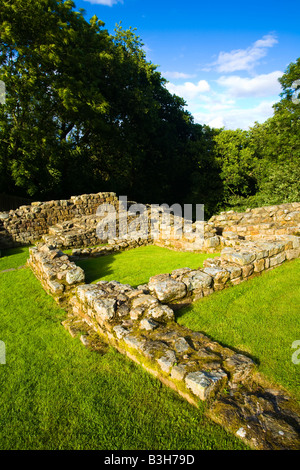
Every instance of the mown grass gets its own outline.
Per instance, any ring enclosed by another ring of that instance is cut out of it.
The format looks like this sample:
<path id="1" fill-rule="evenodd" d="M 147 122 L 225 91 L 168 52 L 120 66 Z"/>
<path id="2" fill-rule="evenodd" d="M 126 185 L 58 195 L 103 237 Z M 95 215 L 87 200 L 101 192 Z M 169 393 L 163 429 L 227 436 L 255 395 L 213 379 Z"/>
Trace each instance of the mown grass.
<path id="1" fill-rule="evenodd" d="M 218 256 L 218 254 L 209 254 L 186 252 L 179 252 L 156 246 L 147 246 L 133 249 L 115 254 L 94 258 L 76 261 L 76 264 L 80 265 L 84 270 L 86 274 L 86 282 L 90 283 L 94 283 L 100 280 L 117 280 L 122 283 L 129 284 L 135 287 L 148 282 L 150 277 L 158 274 L 169 273 L 175 269 L 186 267 L 195 268 L 201 267 L 205 258 Z"/>
<path id="2" fill-rule="evenodd" d="M 300 258 L 286 263 L 281 266 L 258 277 L 239 285 L 211 295 L 178 312 L 177 322 L 194 330 L 204 332 L 215 340 L 225 345 L 250 355 L 258 364 L 258 371 L 265 375 L 268 379 L 283 386 L 300 401 L 300 364 L 294 364 L 291 357 L 295 351 L 292 347 L 293 342 L 300 339 Z"/>
<path id="3" fill-rule="evenodd" d="M 29 255 L 29 248 L 27 247 L 21 247 L 17 248 L 10 249 L 4 250 L 2 250 L 2 256 L 0 256 L 0 272 L 7 269 L 15 269 L 17 268 L 25 265 Z"/>
<path id="4" fill-rule="evenodd" d="M 0 364 L 0 450 L 28 449 L 103 450 L 130 450 L 134 449 L 161 450 L 225 449 L 230 450 L 246 449 L 245 445 L 217 425 L 205 418 L 203 405 L 199 410 L 190 405 L 138 366 L 111 348 L 103 355 L 90 351 L 83 346 L 79 339 L 71 337 L 61 324 L 66 315 L 43 290 L 29 268 L 0 274 L 0 339 L 6 345 L 6 364 Z M 2 258 L 3 265 L 17 267 L 18 263 L 24 264 L 25 252 L 10 252 L 6 259 Z M 112 266 L 114 277 L 118 278 L 118 272 Z"/>

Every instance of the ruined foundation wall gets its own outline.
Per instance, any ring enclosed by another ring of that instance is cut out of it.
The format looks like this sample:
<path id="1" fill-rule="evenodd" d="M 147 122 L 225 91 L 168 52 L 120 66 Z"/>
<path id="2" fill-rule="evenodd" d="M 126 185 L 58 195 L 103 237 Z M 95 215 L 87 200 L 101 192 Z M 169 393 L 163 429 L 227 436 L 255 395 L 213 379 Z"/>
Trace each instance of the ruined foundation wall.
<path id="1" fill-rule="evenodd" d="M 30 205 L 20 206 L 18 209 L 0 213 L 0 248 L 7 248 L 15 246 L 32 244 L 48 233 L 50 227 L 60 222 L 68 221 L 75 218 L 95 214 L 99 205 L 106 203 L 117 204 L 118 200 L 115 193 L 107 192 L 102 192 L 94 194 L 85 194 L 78 196 L 73 196 L 67 200 L 55 200 L 43 202 L 34 202 Z"/>
<path id="2" fill-rule="evenodd" d="M 291 235 L 300 234 L 300 201 L 294 203 L 290 203 L 278 205 L 266 206 L 258 208 L 248 209 L 244 212 L 236 212 L 232 211 L 222 212 L 218 215 L 211 217 L 208 223 L 220 234 L 226 237 L 236 235 L 250 239 L 259 238 L 267 238 L 278 235 Z"/>
<path id="3" fill-rule="evenodd" d="M 187 296 L 195 299 L 229 285 L 233 277 L 243 276 L 243 269 L 256 260 L 275 266 L 280 263 L 271 263 L 291 249 L 291 244 L 269 245 L 247 252 L 231 251 L 222 256 L 212 265 L 213 260 L 208 260 L 205 267 L 197 270 L 177 269 L 170 274 L 151 277 L 148 284 L 136 288 L 113 281 L 101 281 L 95 284 L 84 284 L 84 272 L 59 250 L 42 244 L 30 249 L 29 265 L 46 290 L 69 313 L 64 325 L 74 337 L 74 326 L 80 318 L 90 329 L 123 354 L 140 365 L 195 406 L 206 400 L 208 416 L 242 439 L 254 449 L 300 449 L 299 425 L 300 413 L 292 399 L 279 389 L 265 389 L 257 376 L 255 362 L 245 355 L 223 346 L 201 333 L 193 331 L 176 323 L 174 309 L 176 303 Z M 82 342 L 87 345 L 89 333 Z"/>

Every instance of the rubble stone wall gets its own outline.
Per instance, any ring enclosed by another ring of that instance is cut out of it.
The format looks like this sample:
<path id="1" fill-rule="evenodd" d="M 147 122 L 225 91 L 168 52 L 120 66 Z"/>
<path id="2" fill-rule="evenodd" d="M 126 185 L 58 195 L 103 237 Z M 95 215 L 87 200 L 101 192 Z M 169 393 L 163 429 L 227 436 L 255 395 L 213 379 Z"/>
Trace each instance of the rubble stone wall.
<path id="1" fill-rule="evenodd" d="M 300 202 L 279 205 L 267 206 L 258 208 L 248 209 L 244 212 L 237 212 L 231 211 L 223 212 L 210 218 L 209 223 L 216 231 L 218 235 L 222 235 L 227 238 L 234 235 L 238 235 L 247 239 L 262 238 L 268 238 L 277 235 L 291 235 L 300 234 Z"/>
<path id="2" fill-rule="evenodd" d="M 67 200 L 55 200 L 44 202 L 34 202 L 29 205 L 20 206 L 18 209 L 0 213 L 0 248 L 7 248 L 20 245 L 29 245 L 41 239 L 44 235 L 48 233 L 50 227 L 62 222 L 71 220 L 75 218 L 95 214 L 99 205 L 106 203 L 117 204 L 118 199 L 114 193 L 108 192 L 102 192 L 94 194 L 85 194 L 78 196 L 73 196 Z"/>
<path id="3" fill-rule="evenodd" d="M 193 331 L 176 323 L 174 311 L 176 303 L 187 296 L 197 298 L 224 287 L 234 280 L 247 278 L 250 271 L 260 266 L 254 263 L 263 261 L 264 266 L 275 267 L 286 259 L 286 251 L 296 250 L 297 241 L 293 239 L 285 243 L 273 243 L 261 245 L 252 244 L 248 251 L 229 248 L 216 260 L 207 260 L 206 266 L 197 270 L 187 268 L 175 270 L 171 273 L 152 277 L 148 284 L 135 287 L 115 281 L 101 281 L 95 284 L 85 284 L 83 271 L 73 263 L 71 259 L 55 247 L 39 244 L 30 250 L 29 265 L 48 293 L 68 311 L 68 317 L 63 323 L 73 336 L 73 326 L 80 318 L 94 332 L 122 353 L 140 365 L 195 406 L 204 400 L 208 405 L 208 416 L 242 439 L 253 449 L 300 449 L 299 419 L 300 413 L 292 399 L 279 389 L 265 389 L 256 372 L 256 366 L 253 360 L 245 355 L 217 343 L 202 333 Z M 83 343 L 88 345 L 88 340 L 85 336 Z"/>
<path id="4" fill-rule="evenodd" d="M 120 201 L 114 193 L 102 193 L 74 196 L 67 200 L 36 202 L 13 211 L 0 213 L 0 249 L 15 246 L 32 244 L 39 240 L 64 248 L 81 248 L 95 245 L 105 242 L 107 238 L 101 238 L 101 231 L 98 224 L 104 218 L 96 210 L 104 204 L 111 204 L 115 209 L 117 216 L 116 230 L 114 235 L 120 243 L 152 243 L 178 250 L 193 251 L 220 252 L 222 248 L 227 247 L 239 240 L 259 241 L 264 240 L 274 240 L 283 236 L 294 236 L 300 234 L 300 203 L 295 203 L 252 209 L 242 213 L 230 211 L 214 216 L 208 221 L 198 221 L 187 227 L 184 218 L 171 215 L 169 219 L 164 217 L 168 214 L 161 205 L 159 209 L 149 204 L 143 218 L 126 209 L 119 218 Z M 141 227 L 146 224 L 148 231 L 146 237 L 141 234 Z M 125 231 L 122 229 L 125 222 Z M 118 242 L 113 240 L 114 245 Z"/>

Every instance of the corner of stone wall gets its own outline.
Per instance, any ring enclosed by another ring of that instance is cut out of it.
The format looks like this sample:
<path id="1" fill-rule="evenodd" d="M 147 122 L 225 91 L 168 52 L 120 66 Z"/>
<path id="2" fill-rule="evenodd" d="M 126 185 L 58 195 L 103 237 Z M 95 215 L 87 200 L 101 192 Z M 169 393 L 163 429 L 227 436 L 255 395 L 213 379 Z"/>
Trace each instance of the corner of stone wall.
<path id="1" fill-rule="evenodd" d="M 43 287 L 55 300 L 58 304 L 66 304 L 70 296 L 73 289 L 79 285 L 85 283 L 85 274 L 83 270 L 73 262 L 61 251 L 50 245 L 43 244 L 39 244 L 29 249 L 29 255 L 28 264 L 41 283 Z"/>

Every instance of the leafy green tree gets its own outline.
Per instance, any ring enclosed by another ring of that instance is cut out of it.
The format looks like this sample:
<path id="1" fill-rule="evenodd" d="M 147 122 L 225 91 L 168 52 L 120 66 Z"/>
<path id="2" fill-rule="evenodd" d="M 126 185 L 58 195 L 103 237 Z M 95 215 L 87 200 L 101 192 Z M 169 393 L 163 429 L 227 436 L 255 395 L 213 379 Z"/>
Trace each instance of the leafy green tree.
<path id="1" fill-rule="evenodd" d="M 206 220 L 219 210 L 219 205 L 223 202 L 224 194 L 223 182 L 220 176 L 220 165 L 216 158 L 215 151 L 216 143 L 215 138 L 221 131 L 221 129 L 213 129 L 206 125 L 194 124 L 191 127 L 191 132 L 188 147 L 188 156 L 185 160 L 189 166 L 188 175 L 189 173 L 189 192 L 187 190 L 185 202 L 195 204 L 199 203 L 204 204 L 204 213 Z"/>
<path id="2" fill-rule="evenodd" d="M 215 149 L 216 159 L 220 168 L 220 175 L 223 185 L 223 190 L 224 204 L 229 207 L 238 205 L 244 199 L 254 194 L 256 190 L 256 180 L 254 172 L 256 162 L 256 158 L 254 150 L 250 144 L 249 133 L 240 129 L 235 130 L 223 130 L 215 136 Z"/>
<path id="3" fill-rule="evenodd" d="M 84 19 L 82 13 L 73 11 L 74 3 L 70 1 L 40 0 L 16 0 L 12 2 L 5 0 L 0 14 L 1 32 L 0 52 L 1 51 L 0 76 L 6 85 L 7 94 L 6 105 L 1 108 L 0 122 L 1 138 L 1 164 L 6 177 L 4 183 L 7 190 L 21 189 L 29 195 L 44 195 L 56 192 L 64 193 L 65 178 L 71 161 L 72 165 L 82 150 L 92 127 L 97 127 L 103 122 L 108 103 L 102 93 L 105 75 L 109 67 L 112 45 L 107 32 L 101 29 L 103 24 L 93 17 L 88 24 Z M 86 160 L 83 172 L 89 173 L 90 162 Z M 98 66 L 93 70 L 95 62 Z"/>
<path id="4" fill-rule="evenodd" d="M 295 81 L 300 79 L 300 58 L 295 63 L 291 63 L 284 74 L 279 80 L 282 86 L 281 100 L 274 105 L 274 115 L 261 125 L 257 124 L 252 128 L 250 133 L 251 143 L 259 157 L 256 167 L 255 173 L 257 180 L 258 190 L 253 201 L 258 205 L 277 204 L 282 203 L 300 201 L 300 103 L 294 102 L 295 94 Z"/>
<path id="5" fill-rule="evenodd" d="M 108 189 L 147 202 L 171 202 L 184 195 L 188 184 L 178 185 L 179 180 L 186 181 L 188 166 L 185 162 L 185 149 L 193 119 L 184 109 L 184 100 L 169 93 L 165 86 L 166 82 L 153 64 L 147 61 L 140 39 L 131 28 L 125 32 L 119 24 L 113 36 L 104 29 L 104 23 L 94 16 L 89 22 L 85 20 L 83 11 L 74 12 L 75 4 L 69 0 L 4 0 L 0 15 L 1 30 L 0 51 L 0 79 L 5 82 L 7 91 L 6 105 L 0 108 L 0 131 L 1 135 L 0 154 L 1 188 L 9 192 L 44 198 L 66 196 L 76 193 Z"/>

